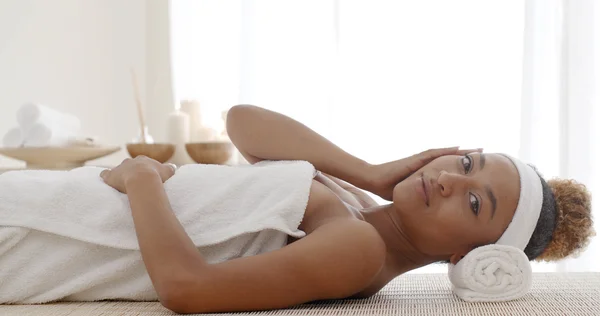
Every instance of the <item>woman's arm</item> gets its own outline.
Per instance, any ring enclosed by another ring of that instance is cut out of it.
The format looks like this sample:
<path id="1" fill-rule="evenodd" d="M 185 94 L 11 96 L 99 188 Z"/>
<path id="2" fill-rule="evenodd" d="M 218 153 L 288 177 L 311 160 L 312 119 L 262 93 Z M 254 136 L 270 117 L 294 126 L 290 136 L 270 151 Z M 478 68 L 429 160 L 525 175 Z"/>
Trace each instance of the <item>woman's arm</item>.
<path id="1" fill-rule="evenodd" d="M 251 105 L 236 105 L 229 110 L 227 120 L 227 131 L 232 141 L 241 153 L 251 164 L 261 160 L 304 160 L 313 164 L 316 169 L 364 190 L 369 191 L 391 202 L 395 185 L 425 165 L 438 157 L 446 155 L 459 155 L 480 150 L 461 150 L 457 147 L 431 149 L 406 158 L 382 164 L 372 165 L 346 152 L 325 138 L 299 122 L 281 114 Z"/>
<path id="2" fill-rule="evenodd" d="M 249 105 L 236 105 L 229 110 L 227 120 L 227 132 L 232 141 L 241 153 L 251 164 L 261 160 L 305 160 L 314 165 L 316 169 L 344 180 L 358 187 L 368 190 L 371 186 L 369 176 L 372 165 L 346 152 L 325 138 L 299 122 L 282 114 L 258 107 Z"/>
<path id="3" fill-rule="evenodd" d="M 143 260 L 163 306 L 179 313 L 201 313 L 258 310 L 283 308 L 310 301 L 348 297 L 366 287 L 380 270 L 385 257 L 385 247 L 378 234 L 370 225 L 360 221 L 349 220 L 322 226 L 306 237 L 284 248 L 260 255 L 236 259 L 217 264 L 207 264 L 171 210 L 160 177 L 144 173 L 125 182 Z"/>
<path id="4" fill-rule="evenodd" d="M 162 180 L 158 173 L 142 169 L 127 178 L 124 182 L 132 213 L 134 224 L 143 261 L 156 291 L 162 302 L 170 295 L 166 292 L 170 284 L 175 281 L 182 271 L 192 269 L 202 269 L 208 266 L 172 211 Z"/>
<path id="5" fill-rule="evenodd" d="M 254 256 L 244 257 L 209 266 L 207 269 L 186 270 L 187 276 L 183 282 L 172 284 L 170 303 L 166 307 L 178 313 L 200 313 L 266 310 L 291 307 L 295 305 L 317 300 L 340 299 L 349 297 L 367 287 L 377 276 L 383 265 L 386 250 L 385 245 L 375 229 L 366 222 L 351 219 L 332 222 L 323 225 L 304 238 L 277 250 Z"/>
<path id="6" fill-rule="evenodd" d="M 166 307 L 178 313 L 198 313 L 261 310 L 286 307 L 314 300 L 348 297 L 369 285 L 381 268 L 385 259 L 385 244 L 375 229 L 366 222 L 350 219 L 326 223 L 307 236 L 281 249 L 254 256 L 240 258 L 217 264 L 210 264 L 206 262 L 172 211 L 163 183 L 174 174 L 174 169 L 145 157 L 129 158 L 112 170 L 104 170 L 100 175 L 107 184 L 128 196 L 142 258 L 161 303 Z M 323 201 L 319 205 L 324 208 L 337 207 L 328 190 L 323 186 L 315 186 L 310 195 Z"/>

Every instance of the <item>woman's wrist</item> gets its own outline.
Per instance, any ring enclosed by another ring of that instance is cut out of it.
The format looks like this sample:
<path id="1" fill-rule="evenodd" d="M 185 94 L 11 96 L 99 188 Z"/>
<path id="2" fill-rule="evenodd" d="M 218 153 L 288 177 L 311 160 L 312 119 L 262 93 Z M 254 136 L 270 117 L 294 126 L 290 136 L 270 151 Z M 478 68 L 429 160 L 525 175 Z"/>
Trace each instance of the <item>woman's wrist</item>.
<path id="1" fill-rule="evenodd" d="M 359 164 L 356 167 L 352 168 L 354 172 L 348 182 L 361 189 L 369 191 L 373 186 L 374 181 L 373 177 L 373 173 L 372 169 L 375 166 L 365 161 L 360 160 Z"/>
<path id="2" fill-rule="evenodd" d="M 160 175 L 157 171 L 151 168 L 137 168 L 137 169 L 128 174 L 124 179 L 124 183 L 126 188 L 133 186 L 138 186 L 145 183 L 151 183 L 157 180 L 162 183 Z"/>
<path id="3" fill-rule="evenodd" d="M 364 174 L 365 180 L 365 184 L 363 189 L 367 191 L 372 192 L 376 186 L 378 178 L 377 180 L 375 176 L 376 174 L 375 170 L 376 166 L 377 165 L 369 164 L 367 165 L 365 169 L 365 176 Z"/>

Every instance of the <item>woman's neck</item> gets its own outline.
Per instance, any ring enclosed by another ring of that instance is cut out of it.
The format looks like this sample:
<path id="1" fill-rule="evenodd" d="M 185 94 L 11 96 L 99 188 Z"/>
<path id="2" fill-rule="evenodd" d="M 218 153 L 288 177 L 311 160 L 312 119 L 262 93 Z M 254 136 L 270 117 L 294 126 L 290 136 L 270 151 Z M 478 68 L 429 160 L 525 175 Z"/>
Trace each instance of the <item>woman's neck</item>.
<path id="1" fill-rule="evenodd" d="M 361 214 L 366 222 L 370 223 L 379 233 L 386 245 L 388 254 L 386 261 L 386 265 L 390 273 L 394 273 L 394 277 L 409 271 L 441 260 L 441 258 L 434 258 L 419 251 L 410 240 L 403 230 L 399 217 L 398 217 L 393 204 L 388 204 L 365 209 L 361 210 Z"/>

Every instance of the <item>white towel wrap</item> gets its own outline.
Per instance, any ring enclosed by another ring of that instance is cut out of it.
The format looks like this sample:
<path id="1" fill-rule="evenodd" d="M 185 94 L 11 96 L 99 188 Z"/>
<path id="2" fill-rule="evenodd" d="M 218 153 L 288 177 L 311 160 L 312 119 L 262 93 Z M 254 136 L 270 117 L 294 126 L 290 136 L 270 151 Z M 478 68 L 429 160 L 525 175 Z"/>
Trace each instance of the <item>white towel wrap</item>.
<path id="1" fill-rule="evenodd" d="M 156 300 L 157 297 L 143 264 L 127 196 L 106 185 L 99 176 L 102 168 L 84 167 L 68 171 L 11 171 L 0 175 L 0 303 L 41 303 L 56 300 L 83 301 L 109 299 Z M 315 170 L 309 162 L 264 162 L 251 166 L 184 165 L 164 185 L 173 211 L 194 243 L 208 262 L 214 263 L 275 250 L 285 246 L 289 235 L 299 238 L 306 235 L 298 227 L 304 215 Z"/>
<path id="2" fill-rule="evenodd" d="M 520 179 L 520 194 L 518 204 L 513 219 L 503 234 L 495 244 L 477 248 L 470 252 L 456 265 L 449 264 L 449 275 L 454 293 L 466 301 L 483 302 L 504 301 L 517 299 L 527 294 L 531 286 L 531 266 L 524 251 L 534 231 L 541 212 L 543 197 L 543 191 L 540 178 L 534 169 L 514 157 L 506 156 L 512 161 L 518 171 Z"/>

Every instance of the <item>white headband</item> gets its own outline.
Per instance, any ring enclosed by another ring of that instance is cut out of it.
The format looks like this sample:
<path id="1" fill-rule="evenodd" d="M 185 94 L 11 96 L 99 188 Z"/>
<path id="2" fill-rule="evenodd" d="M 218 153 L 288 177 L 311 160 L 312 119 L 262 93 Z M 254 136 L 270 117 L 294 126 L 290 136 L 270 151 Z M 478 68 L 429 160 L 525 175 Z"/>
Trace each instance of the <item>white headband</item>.
<path id="1" fill-rule="evenodd" d="M 536 171 L 531 167 L 515 158 L 504 155 L 511 160 L 516 167 L 520 177 L 520 195 L 517 207 L 512 220 L 508 227 L 500 238 L 495 244 L 506 245 L 515 247 L 524 250 L 532 236 L 538 221 L 542 207 L 543 193 L 541 181 Z"/>

